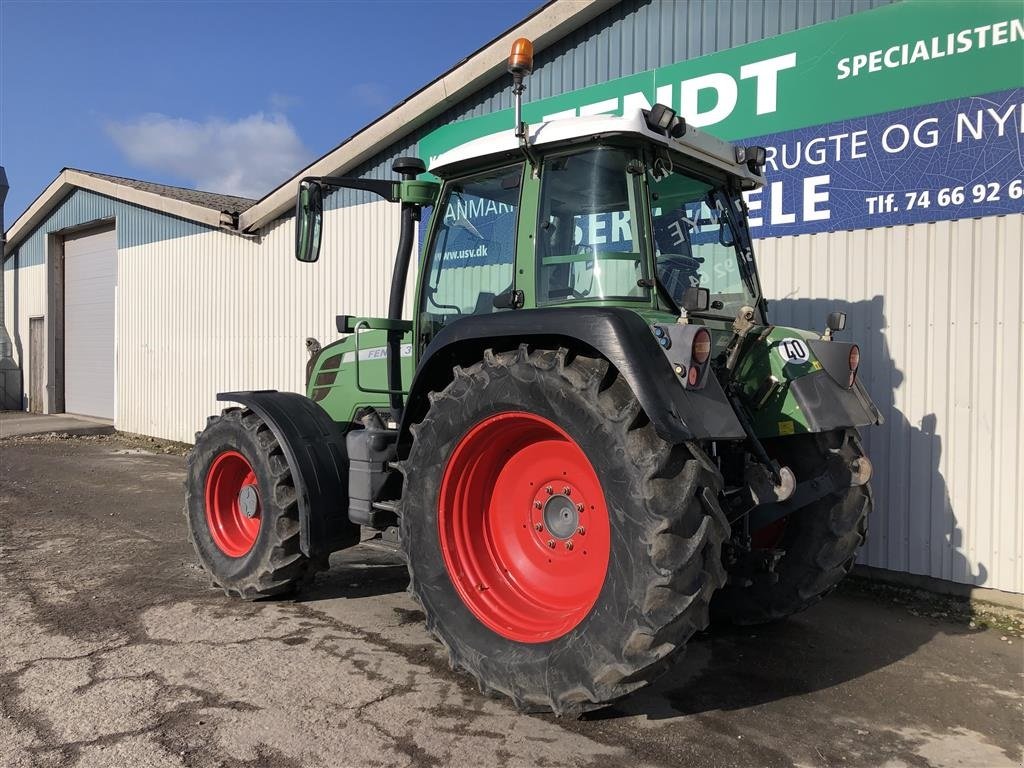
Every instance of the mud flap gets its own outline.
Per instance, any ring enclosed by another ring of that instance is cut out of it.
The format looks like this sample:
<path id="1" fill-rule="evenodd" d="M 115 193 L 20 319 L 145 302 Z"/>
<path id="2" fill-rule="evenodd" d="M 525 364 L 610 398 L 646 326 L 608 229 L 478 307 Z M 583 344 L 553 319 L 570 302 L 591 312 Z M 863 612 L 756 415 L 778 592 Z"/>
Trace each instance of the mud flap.
<path id="1" fill-rule="evenodd" d="M 320 406 L 305 396 L 294 393 L 264 390 L 256 391 L 218 393 L 218 401 L 235 402 L 252 409 L 266 422 L 281 446 L 294 478 L 300 518 L 300 551 L 308 557 L 326 556 L 332 552 L 357 544 L 360 538 L 359 526 L 352 524 L 347 517 L 348 497 L 348 461 L 344 433 Z"/>

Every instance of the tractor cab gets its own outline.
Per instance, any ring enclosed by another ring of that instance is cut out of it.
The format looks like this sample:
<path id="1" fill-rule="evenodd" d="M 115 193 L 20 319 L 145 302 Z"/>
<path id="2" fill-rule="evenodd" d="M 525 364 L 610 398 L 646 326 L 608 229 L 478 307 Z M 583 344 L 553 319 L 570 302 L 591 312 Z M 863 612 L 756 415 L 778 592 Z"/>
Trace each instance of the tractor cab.
<path id="1" fill-rule="evenodd" d="M 660 105 L 622 117 L 606 116 L 558 120 L 525 127 L 523 138 L 513 130 L 476 140 L 438 156 L 429 169 L 443 181 L 427 237 L 416 312 L 418 345 L 426 344 L 440 328 L 465 316 L 528 308 L 586 306 L 623 306 L 642 313 L 694 314 L 727 328 L 742 306 L 760 307 L 762 299 L 754 263 L 742 192 L 761 186 L 762 148 L 738 149 L 687 125 L 668 108 Z"/>

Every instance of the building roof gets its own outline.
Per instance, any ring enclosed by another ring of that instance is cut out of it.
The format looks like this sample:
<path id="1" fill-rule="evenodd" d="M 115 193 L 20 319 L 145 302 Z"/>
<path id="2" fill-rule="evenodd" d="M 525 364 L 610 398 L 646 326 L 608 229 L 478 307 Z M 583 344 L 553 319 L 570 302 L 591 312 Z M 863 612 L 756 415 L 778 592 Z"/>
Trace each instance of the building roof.
<path id="1" fill-rule="evenodd" d="M 305 176 L 343 175 L 460 102 L 504 72 L 512 42 L 521 36 L 533 41 L 535 53 L 539 53 L 616 4 L 619 0 L 552 0 L 521 22 L 500 35 L 432 81 L 269 193 L 239 216 L 239 230 L 249 233 L 279 217 L 294 207 L 298 183 Z"/>
<path id="2" fill-rule="evenodd" d="M 194 190 L 65 167 L 56 178 L 17 219 L 7 232 L 7 241 L 4 251 L 4 258 L 48 216 L 74 189 L 84 189 L 121 201 L 216 228 L 236 230 L 238 216 L 255 203 L 251 199 Z"/>
<path id="3" fill-rule="evenodd" d="M 248 198 L 162 184 L 90 171 L 81 170 L 81 172 L 99 179 L 104 179 L 119 185 L 127 186 L 142 191 L 150 192 L 169 198 L 191 203 L 215 210 L 231 213 L 240 213 L 255 204 L 256 200 Z"/>

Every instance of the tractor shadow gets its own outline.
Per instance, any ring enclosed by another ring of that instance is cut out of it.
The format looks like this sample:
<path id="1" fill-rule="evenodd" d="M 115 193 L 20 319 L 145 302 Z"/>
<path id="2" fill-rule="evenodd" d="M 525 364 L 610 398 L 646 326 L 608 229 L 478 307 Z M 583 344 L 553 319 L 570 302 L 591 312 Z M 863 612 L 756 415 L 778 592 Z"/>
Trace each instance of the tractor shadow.
<path id="1" fill-rule="evenodd" d="M 848 583 L 811 609 L 782 622 L 754 627 L 717 626 L 692 638 L 681 661 L 658 681 L 616 705 L 588 716 L 595 720 L 641 715 L 654 721 L 721 710 L 738 710 L 827 689 L 862 677 L 911 656 L 938 635 L 971 633 L 967 618 L 937 621 L 913 614 L 877 590 Z M 868 542 L 862 549 L 859 562 L 915 573 L 938 573 L 960 582 L 984 584 L 988 571 L 983 563 L 971 563 L 964 551 L 964 536 L 953 510 L 941 464 L 943 442 L 935 413 L 926 413 L 913 424 L 897 406 L 896 391 L 912 384 L 890 355 L 882 295 L 866 301 L 849 302 L 824 299 L 771 301 L 769 310 L 772 323 L 802 328 L 822 329 L 829 311 L 847 312 L 847 329 L 838 338 L 857 341 L 862 351 L 861 380 L 886 419 L 883 425 L 861 429 L 867 453 L 875 465 L 875 505 L 869 525 Z M 929 374 L 922 370 L 911 375 L 921 377 Z"/>
<path id="2" fill-rule="evenodd" d="M 331 555 L 329 570 L 318 574 L 315 583 L 300 594 L 299 602 L 310 603 L 341 598 L 352 599 L 382 596 L 404 592 L 409 582 L 408 570 L 400 555 L 395 551 L 375 543 L 364 541 L 358 545 Z"/>
<path id="3" fill-rule="evenodd" d="M 868 591 L 843 587 L 806 612 L 777 623 L 755 627 L 715 627 L 692 638 L 682 659 L 663 677 L 614 706 L 588 716 L 589 721 L 639 716 L 656 721 L 714 712 L 744 710 L 822 691 L 853 681 L 908 658 L 939 635 L 959 635 L 976 632 L 966 624 L 947 619 L 941 621 L 911 614 L 905 607 L 891 604 L 888 597 L 878 598 Z"/>

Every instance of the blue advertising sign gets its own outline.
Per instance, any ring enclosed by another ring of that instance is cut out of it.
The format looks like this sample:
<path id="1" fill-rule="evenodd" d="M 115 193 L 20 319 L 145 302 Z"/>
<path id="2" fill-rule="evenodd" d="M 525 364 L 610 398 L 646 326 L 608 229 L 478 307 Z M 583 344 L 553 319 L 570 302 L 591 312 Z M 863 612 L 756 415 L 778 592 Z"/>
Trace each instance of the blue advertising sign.
<path id="1" fill-rule="evenodd" d="M 752 234 L 758 238 L 886 226 L 1024 212 L 1024 87 L 991 94 L 964 98 L 752 138 L 736 143 L 767 147 L 766 186 L 748 195 Z"/>

